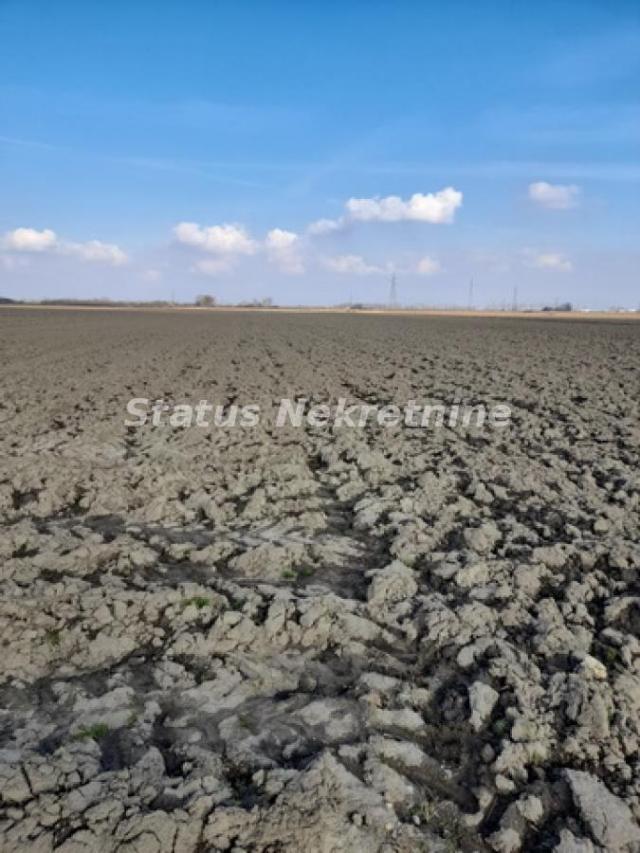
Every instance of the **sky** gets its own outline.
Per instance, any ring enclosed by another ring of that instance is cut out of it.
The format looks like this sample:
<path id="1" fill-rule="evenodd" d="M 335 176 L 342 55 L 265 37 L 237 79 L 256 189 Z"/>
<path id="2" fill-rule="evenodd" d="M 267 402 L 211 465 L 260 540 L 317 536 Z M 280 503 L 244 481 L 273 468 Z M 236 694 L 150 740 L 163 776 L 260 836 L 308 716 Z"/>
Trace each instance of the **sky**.
<path id="1" fill-rule="evenodd" d="M 114 0 L 108 3 L 0 0 L 0 296 L 23 298 L 192 299 L 206 292 L 225 302 L 270 298 L 281 305 L 388 301 L 392 272 L 401 304 L 467 305 L 470 295 L 475 306 L 538 305 L 569 301 L 581 307 L 640 307 L 640 3 L 611 0 L 568 2 L 426 2 L 359 0 L 333 2 Z"/>

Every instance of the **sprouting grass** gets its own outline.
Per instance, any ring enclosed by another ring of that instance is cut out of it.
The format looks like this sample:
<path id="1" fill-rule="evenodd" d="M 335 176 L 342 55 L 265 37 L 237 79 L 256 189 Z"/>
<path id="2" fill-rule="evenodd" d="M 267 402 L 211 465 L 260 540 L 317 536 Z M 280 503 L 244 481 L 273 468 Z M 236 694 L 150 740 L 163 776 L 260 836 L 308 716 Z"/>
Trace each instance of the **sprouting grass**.
<path id="1" fill-rule="evenodd" d="M 603 656 L 607 664 L 611 666 L 620 660 L 620 654 L 619 650 L 615 648 L 610 646 L 605 646 L 603 652 Z"/>
<path id="2" fill-rule="evenodd" d="M 301 578 L 307 578 L 313 575 L 314 571 L 313 567 L 306 566 L 295 569 L 286 569 L 281 572 L 281 577 L 285 579 L 293 580 Z"/>
<path id="3" fill-rule="evenodd" d="M 203 609 L 211 605 L 211 598 L 204 596 L 194 596 L 194 597 L 187 599 L 182 602 L 183 609 L 190 605 L 194 605 L 199 610 Z"/>
<path id="4" fill-rule="evenodd" d="M 313 575 L 315 570 L 311 567 L 307 566 L 300 568 L 298 574 L 302 577 L 309 577 Z"/>
<path id="5" fill-rule="evenodd" d="M 103 723 L 97 723 L 80 730 L 75 736 L 75 740 L 85 740 L 89 739 L 98 740 L 105 737 L 110 731 L 109 726 Z"/>
<path id="6" fill-rule="evenodd" d="M 503 718 L 495 721 L 493 725 L 493 730 L 495 734 L 502 737 L 507 734 L 511 727 L 511 723 L 507 719 Z"/>
<path id="7" fill-rule="evenodd" d="M 50 629 L 46 631 L 45 637 L 48 644 L 52 647 L 56 648 L 60 646 L 61 640 L 61 634 L 60 630 Z"/>
<path id="8" fill-rule="evenodd" d="M 256 729 L 254 724 L 250 717 L 247 714 L 241 713 L 238 716 L 238 722 L 241 728 L 245 729 L 249 731 L 254 734 L 256 733 Z"/>

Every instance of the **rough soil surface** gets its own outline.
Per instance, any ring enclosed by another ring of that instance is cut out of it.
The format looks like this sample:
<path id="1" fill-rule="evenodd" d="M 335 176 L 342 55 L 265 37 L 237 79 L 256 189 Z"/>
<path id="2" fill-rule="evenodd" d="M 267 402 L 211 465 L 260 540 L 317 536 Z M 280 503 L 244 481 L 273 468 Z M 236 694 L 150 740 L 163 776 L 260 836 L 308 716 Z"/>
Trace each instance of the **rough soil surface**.
<path id="1" fill-rule="evenodd" d="M 559 851 L 640 851 L 640 325 L 604 323 L 272 314 L 173 314 L 0 311 L 0 586 L 0 851 L 130 851 L 138 853 L 226 851 Z M 312 427 L 275 429 L 270 414 L 281 396 L 360 402 L 452 401 L 457 393 L 468 402 L 509 403 L 514 416 L 507 430 Z M 171 403 L 261 404 L 262 421 L 256 429 L 124 427 L 126 401 L 133 397 L 161 398 Z"/>

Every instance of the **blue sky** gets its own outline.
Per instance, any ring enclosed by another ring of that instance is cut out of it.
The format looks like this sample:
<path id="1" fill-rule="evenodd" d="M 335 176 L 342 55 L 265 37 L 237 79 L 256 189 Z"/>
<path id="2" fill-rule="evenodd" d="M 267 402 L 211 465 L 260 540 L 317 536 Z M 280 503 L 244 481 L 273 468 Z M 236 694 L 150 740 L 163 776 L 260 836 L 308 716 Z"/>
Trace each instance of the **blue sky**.
<path id="1" fill-rule="evenodd" d="M 0 295 L 189 299 L 206 291 L 228 301 L 270 296 L 282 303 L 385 301 L 394 269 L 401 302 L 464 305 L 471 275 L 477 304 L 511 303 L 514 284 L 523 303 L 568 300 L 595 307 L 640 305 L 640 5 L 636 2 L 355 2 L 108 2 L 2 0 L 0 10 Z"/>

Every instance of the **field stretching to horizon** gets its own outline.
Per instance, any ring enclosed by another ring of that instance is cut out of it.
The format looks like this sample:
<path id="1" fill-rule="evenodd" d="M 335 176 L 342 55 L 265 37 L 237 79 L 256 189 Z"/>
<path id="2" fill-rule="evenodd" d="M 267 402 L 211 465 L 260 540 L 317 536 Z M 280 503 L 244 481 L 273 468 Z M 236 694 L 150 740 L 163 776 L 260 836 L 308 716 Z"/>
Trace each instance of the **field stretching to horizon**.
<path id="1" fill-rule="evenodd" d="M 1 307 L 0 312 L 0 556 L 0 850 L 10 853 L 277 851 L 636 851 L 640 846 L 640 324 L 595 317 L 481 316 L 259 310 L 80 310 Z M 465 424 L 391 416 L 410 405 L 509 411 L 508 421 Z M 277 423 L 283 399 L 328 411 L 325 416 Z M 339 402 L 375 412 L 363 425 L 335 422 L 332 412 Z M 205 401 L 226 416 L 203 426 L 186 416 Z M 246 406 L 254 413 L 241 424 L 227 416 Z"/>

